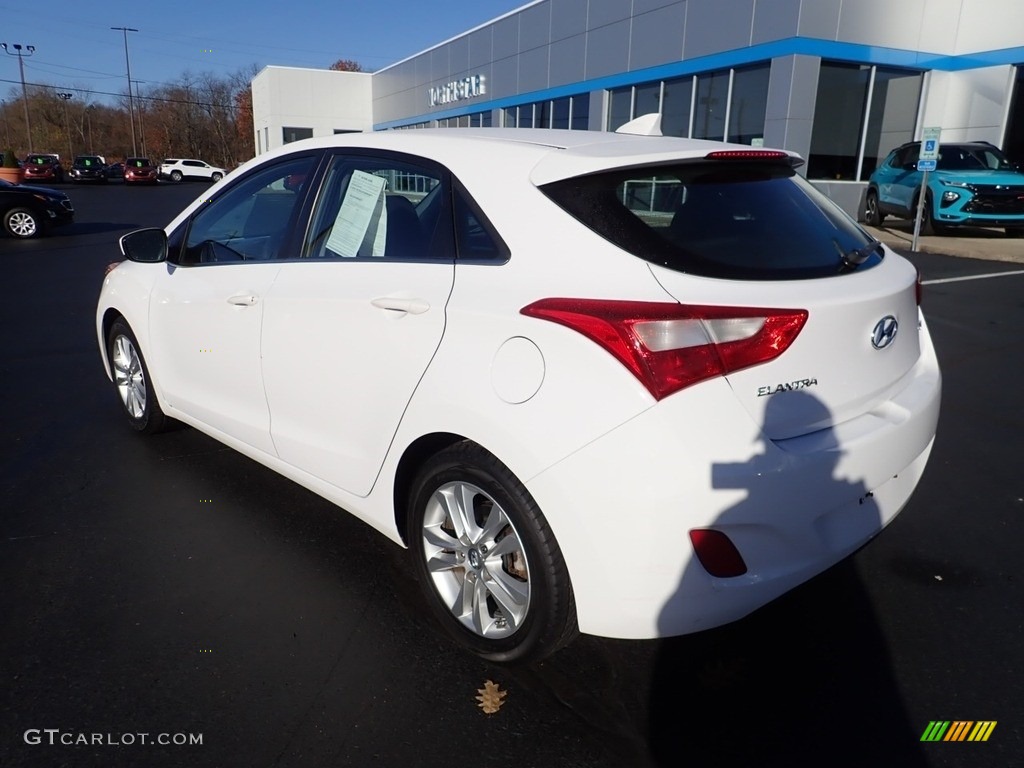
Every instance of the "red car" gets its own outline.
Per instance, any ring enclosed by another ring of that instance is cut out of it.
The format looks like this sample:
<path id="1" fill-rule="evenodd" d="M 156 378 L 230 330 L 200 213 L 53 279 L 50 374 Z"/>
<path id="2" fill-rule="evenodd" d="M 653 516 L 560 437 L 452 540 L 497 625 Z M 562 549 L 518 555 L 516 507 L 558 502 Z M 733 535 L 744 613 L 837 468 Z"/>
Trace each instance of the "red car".
<path id="1" fill-rule="evenodd" d="M 64 171 L 57 154 L 45 153 L 36 153 L 27 155 L 24 164 L 24 181 L 29 182 L 43 181 L 56 182 L 64 182 Z"/>
<path id="2" fill-rule="evenodd" d="M 124 166 L 124 172 L 123 179 L 126 184 L 131 183 L 141 183 L 156 184 L 158 179 L 157 169 L 148 158 L 131 157 L 126 159 Z"/>

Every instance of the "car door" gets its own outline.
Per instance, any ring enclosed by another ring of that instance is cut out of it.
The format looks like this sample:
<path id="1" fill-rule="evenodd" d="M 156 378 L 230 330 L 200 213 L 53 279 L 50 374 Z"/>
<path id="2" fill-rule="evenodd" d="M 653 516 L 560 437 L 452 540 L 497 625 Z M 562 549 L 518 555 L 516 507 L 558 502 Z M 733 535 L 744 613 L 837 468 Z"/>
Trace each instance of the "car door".
<path id="1" fill-rule="evenodd" d="M 911 210 L 914 198 L 920 186 L 921 178 L 921 173 L 916 170 L 916 165 L 919 153 L 919 145 L 914 144 L 906 147 L 900 151 L 893 154 L 885 167 L 884 177 L 879 181 L 879 199 L 888 208 L 906 212 Z"/>
<path id="2" fill-rule="evenodd" d="M 384 155 L 335 154 L 327 170 L 300 259 L 283 265 L 265 302 L 262 346 L 263 372 L 274 443 L 281 459 L 348 492 L 363 496 L 370 492 L 407 404 L 441 340 L 445 324 L 446 305 L 455 277 L 446 173 L 427 162 Z"/>
<path id="3" fill-rule="evenodd" d="M 260 354 L 260 335 L 266 298 L 280 268 L 305 197 L 306 179 L 311 178 L 318 156 L 309 154 L 290 158 L 252 171 L 202 208 L 172 238 L 173 260 L 154 286 L 150 304 L 151 352 L 167 404 L 221 433 L 268 453 L 274 454 L 269 428 L 269 413 L 264 392 Z"/>

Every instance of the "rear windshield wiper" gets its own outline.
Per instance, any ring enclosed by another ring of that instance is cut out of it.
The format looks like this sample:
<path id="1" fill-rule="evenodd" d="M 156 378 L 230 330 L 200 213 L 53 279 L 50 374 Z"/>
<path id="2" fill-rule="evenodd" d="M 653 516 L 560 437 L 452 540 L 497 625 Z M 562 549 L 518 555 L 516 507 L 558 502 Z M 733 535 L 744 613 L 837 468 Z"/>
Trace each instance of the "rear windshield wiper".
<path id="1" fill-rule="evenodd" d="M 868 244 L 863 247 L 843 252 L 837 241 L 833 241 L 840 253 L 840 273 L 854 271 L 880 249 L 882 245 L 880 241 L 872 239 Z"/>

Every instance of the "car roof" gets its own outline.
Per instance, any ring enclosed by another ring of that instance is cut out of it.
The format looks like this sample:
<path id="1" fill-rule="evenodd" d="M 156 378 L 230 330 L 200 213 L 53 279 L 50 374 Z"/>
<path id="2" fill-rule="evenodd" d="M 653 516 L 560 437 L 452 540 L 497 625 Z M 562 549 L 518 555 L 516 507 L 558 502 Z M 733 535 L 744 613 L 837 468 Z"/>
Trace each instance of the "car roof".
<path id="1" fill-rule="evenodd" d="M 530 162 L 530 180 L 537 185 L 613 168 L 704 158 L 710 151 L 733 150 L 758 151 L 748 145 L 660 136 L 644 136 L 611 132 L 555 129 L 505 128 L 433 128 L 407 130 L 342 134 L 293 142 L 249 161 L 240 170 L 280 155 L 287 155 L 299 150 L 344 147 L 389 150 L 432 158 L 453 169 L 485 166 L 498 153 L 515 155 L 518 162 Z M 795 153 L 785 152 L 791 157 L 799 158 Z"/>

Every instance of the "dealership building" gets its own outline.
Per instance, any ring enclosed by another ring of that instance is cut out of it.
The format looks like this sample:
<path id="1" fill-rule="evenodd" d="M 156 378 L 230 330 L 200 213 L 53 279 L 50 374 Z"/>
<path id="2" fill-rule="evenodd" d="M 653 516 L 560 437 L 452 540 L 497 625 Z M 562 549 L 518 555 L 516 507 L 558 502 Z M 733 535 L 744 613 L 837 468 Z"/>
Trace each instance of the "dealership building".
<path id="1" fill-rule="evenodd" d="M 1001 146 L 1011 158 L 1024 164 L 1024 28 L 1020 0 L 558 0 L 537 0 L 371 74 L 269 66 L 252 80 L 255 137 L 258 154 L 298 139 L 354 131 L 439 127 L 496 126 L 611 131 L 638 115 L 660 111 L 663 134 L 786 148 L 808 160 L 799 171 L 850 212 L 858 212 L 867 177 L 892 148 L 920 137 L 924 127 L 942 127 L 941 141 L 982 140 Z"/>

